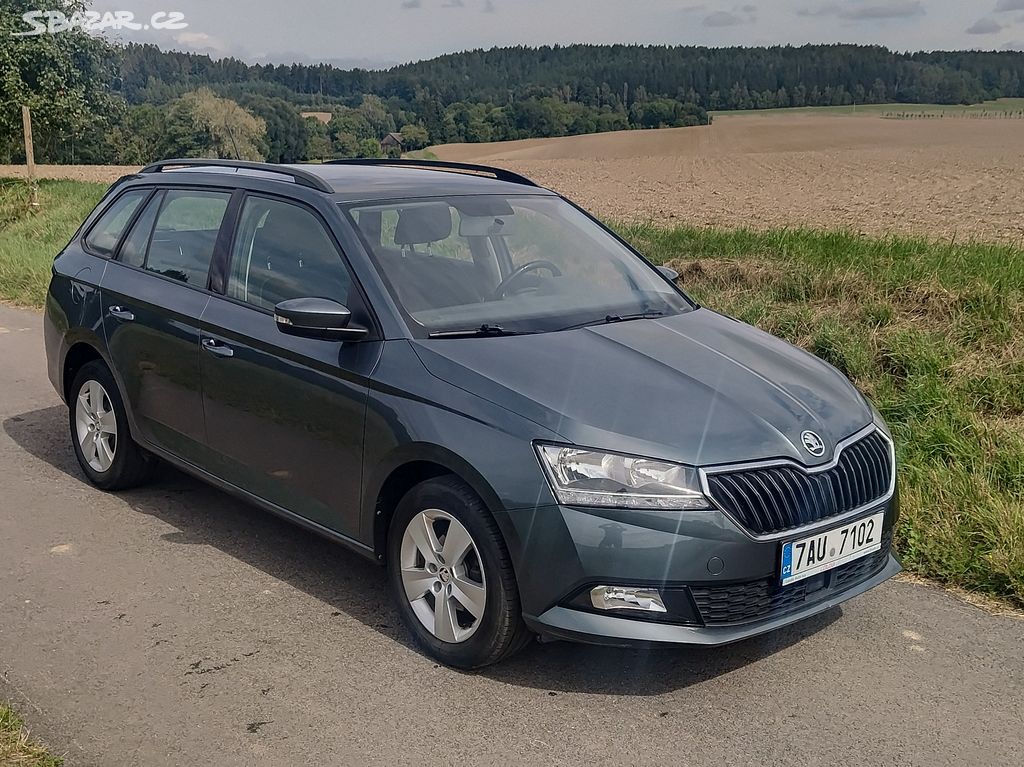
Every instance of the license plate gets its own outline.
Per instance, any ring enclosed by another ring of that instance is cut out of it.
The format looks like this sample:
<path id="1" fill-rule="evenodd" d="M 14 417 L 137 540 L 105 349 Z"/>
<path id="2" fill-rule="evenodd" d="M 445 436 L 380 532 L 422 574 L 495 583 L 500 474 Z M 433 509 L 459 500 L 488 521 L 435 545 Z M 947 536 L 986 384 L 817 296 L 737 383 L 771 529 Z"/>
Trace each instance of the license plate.
<path id="1" fill-rule="evenodd" d="M 881 549 L 884 513 L 879 513 L 807 538 L 785 543 L 782 548 L 781 565 L 781 585 L 787 585 L 832 569 Z"/>

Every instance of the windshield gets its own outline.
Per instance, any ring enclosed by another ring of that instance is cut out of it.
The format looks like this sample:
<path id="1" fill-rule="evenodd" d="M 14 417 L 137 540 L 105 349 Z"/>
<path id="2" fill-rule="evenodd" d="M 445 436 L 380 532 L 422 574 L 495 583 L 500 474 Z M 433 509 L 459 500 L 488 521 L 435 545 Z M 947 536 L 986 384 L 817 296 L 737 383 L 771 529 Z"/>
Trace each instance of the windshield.
<path id="1" fill-rule="evenodd" d="M 683 296 L 627 248 L 571 204 L 557 197 L 483 195 L 407 200 L 351 206 L 348 210 L 391 292 L 417 335 L 533 333 L 642 317 L 670 316 L 692 308 Z"/>

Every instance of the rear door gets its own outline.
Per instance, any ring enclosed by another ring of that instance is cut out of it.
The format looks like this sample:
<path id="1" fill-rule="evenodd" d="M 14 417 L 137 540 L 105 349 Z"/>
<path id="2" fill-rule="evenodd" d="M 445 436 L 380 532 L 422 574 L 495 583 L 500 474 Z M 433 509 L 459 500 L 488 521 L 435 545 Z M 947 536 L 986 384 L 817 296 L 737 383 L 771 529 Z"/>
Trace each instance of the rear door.
<path id="1" fill-rule="evenodd" d="M 213 296 L 203 317 L 201 367 L 209 445 L 220 454 L 223 464 L 218 474 L 228 481 L 276 505 L 355 539 L 359 531 L 363 435 L 369 376 L 380 354 L 381 343 L 373 340 L 354 343 L 299 338 L 280 333 L 273 316 L 274 305 L 290 298 L 324 297 L 349 306 L 354 322 L 372 327 L 363 300 L 339 248 L 319 213 L 297 201 L 249 193 L 242 203 L 226 270 L 225 296 Z"/>
<path id="2" fill-rule="evenodd" d="M 211 460 L 205 442 L 199 361 L 199 321 L 211 297 L 208 288 L 209 273 L 232 192 L 208 189 L 171 189 L 156 190 L 122 243 L 116 259 L 109 263 L 101 285 L 103 324 L 111 360 L 134 421 L 135 437 L 196 465 L 206 468 Z"/>

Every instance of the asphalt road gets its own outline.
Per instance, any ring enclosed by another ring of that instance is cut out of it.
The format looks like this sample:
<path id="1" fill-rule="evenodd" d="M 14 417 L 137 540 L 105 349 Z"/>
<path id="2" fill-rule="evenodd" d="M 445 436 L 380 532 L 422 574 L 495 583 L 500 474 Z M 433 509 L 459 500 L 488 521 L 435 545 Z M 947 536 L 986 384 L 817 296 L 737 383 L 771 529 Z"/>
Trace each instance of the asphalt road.
<path id="1" fill-rule="evenodd" d="M 118 495 L 103 494 L 83 481 L 71 452 L 64 409 L 46 379 L 39 314 L 0 308 L 0 697 L 12 700 L 36 733 L 73 765 L 519 764 L 858 765 L 1024 765 L 1024 620 L 989 615 L 934 588 L 894 581 L 836 610 L 774 635 L 715 650 L 622 651 L 563 644 L 534 645 L 509 663 L 475 675 L 437 666 L 412 648 L 385 596 L 383 573 L 376 566 L 168 468 L 151 487 Z"/>

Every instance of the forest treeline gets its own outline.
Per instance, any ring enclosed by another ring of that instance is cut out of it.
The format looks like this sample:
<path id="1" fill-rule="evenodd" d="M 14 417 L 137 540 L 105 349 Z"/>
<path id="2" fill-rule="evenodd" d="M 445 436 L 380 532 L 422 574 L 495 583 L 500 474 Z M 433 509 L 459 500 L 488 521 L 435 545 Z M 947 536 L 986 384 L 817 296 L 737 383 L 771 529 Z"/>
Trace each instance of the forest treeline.
<path id="1" fill-rule="evenodd" d="M 136 164 L 160 157 L 227 155 L 282 162 L 379 155 L 381 138 L 399 132 L 406 152 L 446 142 L 482 142 L 623 130 L 710 124 L 713 111 L 899 102 L 953 104 L 1024 95 L 1024 54 L 1015 52 L 958 52 L 896 53 L 877 46 L 829 45 L 759 48 L 717 48 L 626 45 L 498 48 L 450 54 L 381 71 L 341 70 L 325 64 L 251 65 L 237 59 L 161 50 L 154 45 L 113 46 L 100 39 L 75 32 L 18 39 L 0 49 L 5 88 L 0 95 L 0 160 L 20 160 L 20 103 L 33 106 L 39 161 Z M 0 37 L 16 21 L 0 18 Z M 324 119 L 302 117 L 303 113 L 319 112 Z"/>
<path id="2" fill-rule="evenodd" d="M 565 102 L 627 112 L 633 103 L 649 98 L 668 98 L 714 110 L 729 110 L 896 102 L 911 103 L 967 104 L 994 98 L 1024 96 L 1024 53 L 975 51 L 896 53 L 880 46 L 816 45 L 757 48 L 721 48 L 620 45 L 584 45 L 498 48 L 449 54 L 383 71 L 341 70 L 324 64 L 250 65 L 233 58 L 214 60 L 204 55 L 162 51 L 151 45 L 128 47 L 122 65 L 123 89 L 128 101 L 144 101 L 176 89 L 200 86 L 259 83 L 300 104 L 347 104 L 367 93 L 411 105 L 425 93 L 443 108 L 459 102 L 506 104 L 539 96 L 553 96 Z"/>

